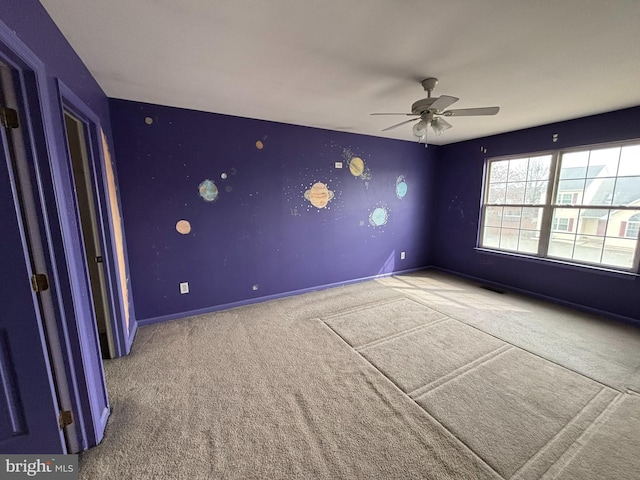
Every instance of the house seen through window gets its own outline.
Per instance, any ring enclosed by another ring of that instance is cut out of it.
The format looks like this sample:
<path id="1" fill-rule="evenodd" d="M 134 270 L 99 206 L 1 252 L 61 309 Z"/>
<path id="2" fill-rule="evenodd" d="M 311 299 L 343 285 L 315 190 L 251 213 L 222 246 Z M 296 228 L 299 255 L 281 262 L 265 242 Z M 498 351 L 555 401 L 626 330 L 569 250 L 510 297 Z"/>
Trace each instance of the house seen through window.
<path id="1" fill-rule="evenodd" d="M 479 241 L 480 248 L 511 252 L 569 262 L 630 271 L 638 271 L 640 216 L 640 143 L 567 151 L 559 151 L 533 156 L 490 159 L 487 164 Z"/>

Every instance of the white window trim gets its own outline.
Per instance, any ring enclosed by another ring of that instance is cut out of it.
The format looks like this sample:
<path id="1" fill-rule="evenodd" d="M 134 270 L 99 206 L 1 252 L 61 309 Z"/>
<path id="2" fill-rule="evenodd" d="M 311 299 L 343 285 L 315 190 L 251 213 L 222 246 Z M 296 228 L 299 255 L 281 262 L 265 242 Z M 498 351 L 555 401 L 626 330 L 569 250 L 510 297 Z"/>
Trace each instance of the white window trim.
<path id="1" fill-rule="evenodd" d="M 640 236 L 636 237 L 636 246 L 630 268 L 619 267 L 599 262 L 594 263 L 573 259 L 559 258 L 548 254 L 552 232 L 565 232 L 565 230 L 552 230 L 553 212 L 559 208 L 586 208 L 596 210 L 627 210 L 640 211 L 637 206 L 585 205 L 575 205 L 556 202 L 559 200 L 557 190 L 560 179 L 559 170 L 561 156 L 566 153 L 615 147 L 621 147 L 640 144 L 640 140 L 630 140 L 632 141 L 592 145 L 559 150 L 527 153 L 518 155 L 495 157 L 486 160 L 483 178 L 483 194 L 481 198 L 480 220 L 477 237 L 477 250 L 517 257 L 545 260 L 568 265 L 573 265 L 601 271 L 610 271 L 638 275 L 640 260 Z M 498 161 L 540 157 L 545 155 L 552 155 L 546 202 L 542 204 L 532 204 L 520 203 L 516 204 L 502 203 L 485 203 L 489 193 L 489 176 L 492 162 Z M 542 208 L 543 212 L 539 246 L 537 255 L 515 250 L 504 249 L 499 247 L 483 246 L 483 238 L 485 230 L 484 222 L 486 209 L 493 206 L 508 208 Z M 621 238 L 635 238 L 626 236 Z"/>

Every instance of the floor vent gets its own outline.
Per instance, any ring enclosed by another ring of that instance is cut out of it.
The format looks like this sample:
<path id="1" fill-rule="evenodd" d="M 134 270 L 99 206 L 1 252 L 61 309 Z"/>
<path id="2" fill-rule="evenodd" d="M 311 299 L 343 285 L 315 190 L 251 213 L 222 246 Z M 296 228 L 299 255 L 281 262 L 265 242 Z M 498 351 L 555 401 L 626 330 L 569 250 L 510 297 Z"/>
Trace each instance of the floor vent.
<path id="1" fill-rule="evenodd" d="M 499 289 L 498 288 L 486 285 L 481 285 L 480 288 L 500 294 L 504 294 L 507 293 L 503 290 Z"/>

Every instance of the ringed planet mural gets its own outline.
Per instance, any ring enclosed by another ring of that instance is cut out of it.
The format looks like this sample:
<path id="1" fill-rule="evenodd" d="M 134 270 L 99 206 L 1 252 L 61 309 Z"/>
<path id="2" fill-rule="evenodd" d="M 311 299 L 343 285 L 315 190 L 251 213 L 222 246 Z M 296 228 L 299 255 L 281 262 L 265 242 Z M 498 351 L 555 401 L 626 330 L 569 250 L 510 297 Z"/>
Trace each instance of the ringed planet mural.
<path id="1" fill-rule="evenodd" d="M 309 189 L 304 192 L 304 198 L 310 202 L 313 206 L 319 209 L 326 207 L 329 201 L 331 201 L 334 197 L 334 192 L 328 189 L 327 185 L 321 182 L 316 182 Z"/>
<path id="2" fill-rule="evenodd" d="M 368 181 L 372 179 L 372 175 L 369 169 L 362 158 L 356 155 L 349 149 L 344 148 L 342 155 L 348 166 L 351 175 L 364 181 L 368 184 Z"/>
<path id="3" fill-rule="evenodd" d="M 364 162 L 360 157 L 352 157 L 349 163 L 349 170 L 351 174 L 355 177 L 361 176 L 364 172 L 365 167 Z"/>
<path id="4" fill-rule="evenodd" d="M 206 179 L 198 186 L 199 195 L 207 202 L 214 202 L 218 197 L 219 192 L 217 187 L 213 181 Z"/>

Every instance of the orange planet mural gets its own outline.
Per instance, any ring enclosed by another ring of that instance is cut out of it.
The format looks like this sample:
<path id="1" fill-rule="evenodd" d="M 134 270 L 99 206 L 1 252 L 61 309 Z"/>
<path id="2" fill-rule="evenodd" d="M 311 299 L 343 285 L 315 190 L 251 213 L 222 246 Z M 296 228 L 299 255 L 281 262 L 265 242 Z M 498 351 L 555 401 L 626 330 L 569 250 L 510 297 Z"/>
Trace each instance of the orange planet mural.
<path id="1" fill-rule="evenodd" d="M 184 235 L 190 234 L 191 230 L 191 225 L 189 221 L 185 220 L 179 220 L 176 224 L 176 230 L 180 233 Z"/>
<path id="2" fill-rule="evenodd" d="M 319 209 L 324 208 L 334 197 L 334 192 L 328 189 L 327 185 L 321 182 L 317 182 L 312 185 L 312 187 L 304 192 L 304 198 L 310 202 L 313 206 Z"/>

